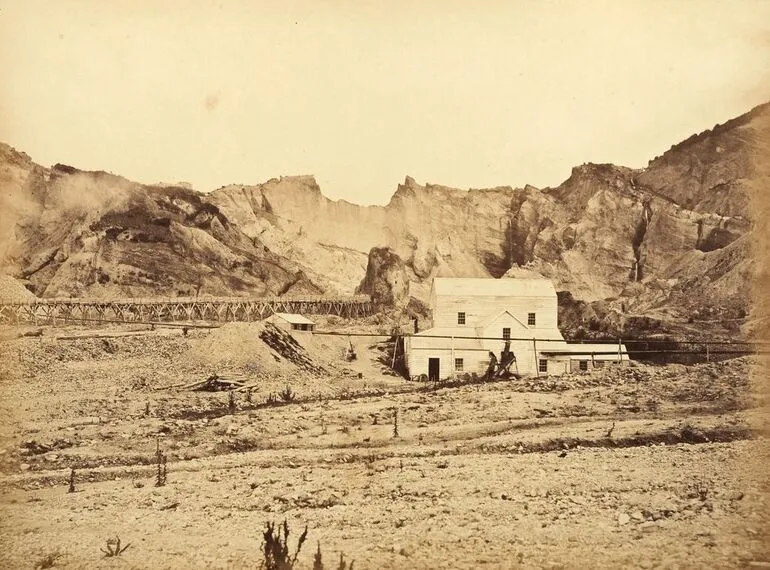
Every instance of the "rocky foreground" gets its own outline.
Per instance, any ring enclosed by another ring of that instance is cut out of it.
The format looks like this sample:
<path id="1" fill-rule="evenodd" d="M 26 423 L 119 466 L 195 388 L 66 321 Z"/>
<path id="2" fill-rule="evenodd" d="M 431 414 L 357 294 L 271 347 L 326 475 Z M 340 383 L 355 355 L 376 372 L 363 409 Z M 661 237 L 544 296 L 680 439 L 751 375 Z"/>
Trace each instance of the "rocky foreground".
<path id="1" fill-rule="evenodd" d="M 102 328 L 98 333 L 140 333 L 131 335 L 56 341 L 52 334 L 4 341 L 2 422 L 0 427 L 2 507 L 0 564 L 5 568 L 32 568 L 52 559 L 61 568 L 253 568 L 261 563 L 261 532 L 266 522 L 288 520 L 291 546 L 307 524 L 310 537 L 299 557 L 300 568 L 310 568 L 319 543 L 325 567 L 336 567 L 341 552 L 359 568 L 584 568 L 747 568 L 770 563 L 764 548 L 770 508 L 766 475 L 768 399 L 757 372 L 763 363 L 752 357 L 695 366 L 609 368 L 567 376 L 454 386 L 410 383 L 384 373 L 383 346 L 369 339 L 357 345 L 359 358 L 352 367 L 340 358 L 348 341 L 305 341 L 302 361 L 262 348 L 256 325 L 232 325 L 206 334 Z M 205 392 L 185 387 L 216 372 L 253 386 L 252 392 Z M 106 558 L 100 550 L 115 535 L 131 547 L 118 557 Z M 166 458 L 166 484 L 157 487 L 157 450 Z M 309 361 L 325 370 L 322 375 L 301 367 Z M 211 361 L 193 358 L 207 350 Z"/>

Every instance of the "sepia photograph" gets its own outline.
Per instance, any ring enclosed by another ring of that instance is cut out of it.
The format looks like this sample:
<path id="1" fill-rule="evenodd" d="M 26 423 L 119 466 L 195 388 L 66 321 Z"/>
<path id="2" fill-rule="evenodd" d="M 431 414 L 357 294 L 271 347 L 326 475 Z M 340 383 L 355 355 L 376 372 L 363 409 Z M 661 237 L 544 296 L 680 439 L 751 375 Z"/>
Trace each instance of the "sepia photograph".
<path id="1" fill-rule="evenodd" d="M 0 568 L 11 570 L 254 569 L 275 570 L 460 569 L 770 569 L 770 0 L 600 0 L 360 0 L 0 0 L 0 484 Z"/>

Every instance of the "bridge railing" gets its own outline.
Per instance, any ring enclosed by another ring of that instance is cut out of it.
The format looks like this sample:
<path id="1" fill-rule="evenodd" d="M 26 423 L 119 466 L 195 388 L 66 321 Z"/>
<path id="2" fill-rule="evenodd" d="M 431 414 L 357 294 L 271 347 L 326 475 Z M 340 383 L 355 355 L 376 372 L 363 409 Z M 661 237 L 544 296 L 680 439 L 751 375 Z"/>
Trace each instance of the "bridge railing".
<path id="1" fill-rule="evenodd" d="M 64 304 L 75 305 L 92 305 L 96 306 L 123 305 L 187 304 L 198 303 L 244 303 L 248 302 L 259 303 L 334 303 L 363 304 L 372 302 L 368 295 L 354 295 L 352 296 L 308 296 L 294 297 L 290 296 L 276 297 L 161 297 L 104 299 L 72 298 L 42 298 L 31 300 L 20 300 L 6 301 L 0 300 L 0 306 L 27 306 Z"/>

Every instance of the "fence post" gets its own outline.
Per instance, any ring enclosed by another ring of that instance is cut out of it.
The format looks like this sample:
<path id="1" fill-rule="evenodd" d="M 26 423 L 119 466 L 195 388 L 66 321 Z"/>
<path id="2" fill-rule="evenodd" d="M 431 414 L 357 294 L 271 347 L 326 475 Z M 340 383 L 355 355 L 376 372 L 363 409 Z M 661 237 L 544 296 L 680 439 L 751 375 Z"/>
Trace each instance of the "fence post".
<path id="1" fill-rule="evenodd" d="M 533 347 L 534 353 L 535 367 L 536 375 L 538 378 L 540 373 L 539 368 L 539 361 L 537 352 L 536 341 L 536 340 L 533 336 Z"/>
<path id="2" fill-rule="evenodd" d="M 621 340 L 622 339 L 618 338 L 618 363 L 620 364 L 622 360 L 622 359 L 621 350 L 622 352 L 621 345 Z"/>

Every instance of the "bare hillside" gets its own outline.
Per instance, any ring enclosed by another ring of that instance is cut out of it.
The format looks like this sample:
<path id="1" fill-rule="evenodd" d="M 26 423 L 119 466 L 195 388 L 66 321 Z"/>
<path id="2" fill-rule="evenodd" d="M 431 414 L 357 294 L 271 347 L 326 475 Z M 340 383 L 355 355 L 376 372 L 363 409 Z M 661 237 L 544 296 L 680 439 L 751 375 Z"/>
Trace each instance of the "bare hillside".
<path id="1" fill-rule="evenodd" d="M 356 289 L 382 289 L 375 275 L 366 276 L 367 265 L 386 275 L 399 274 L 405 280 L 390 297 L 399 302 L 408 294 L 424 300 L 426 285 L 433 276 L 512 276 L 523 268 L 549 277 L 577 300 L 601 305 L 618 318 L 643 314 L 666 320 L 744 319 L 749 311 L 750 283 L 755 267 L 749 248 L 754 222 L 749 200 L 767 184 L 767 161 L 762 161 L 770 146 L 770 105 L 765 105 L 671 147 L 641 171 L 607 164 L 585 164 L 574 168 L 570 177 L 556 188 L 510 187 L 462 190 L 418 182 L 407 176 L 386 206 L 363 206 L 327 199 L 312 176 L 288 176 L 255 185 L 229 185 L 205 195 L 186 186 L 145 186 L 105 172 L 84 172 L 62 164 L 46 169 L 5 144 L 0 147 L 0 232 L 0 256 L 5 272 L 25 281 L 38 296 L 279 295 L 290 293 L 349 294 Z M 371 261 L 368 254 L 379 255 L 387 247 L 395 272 Z"/>

